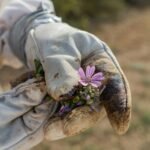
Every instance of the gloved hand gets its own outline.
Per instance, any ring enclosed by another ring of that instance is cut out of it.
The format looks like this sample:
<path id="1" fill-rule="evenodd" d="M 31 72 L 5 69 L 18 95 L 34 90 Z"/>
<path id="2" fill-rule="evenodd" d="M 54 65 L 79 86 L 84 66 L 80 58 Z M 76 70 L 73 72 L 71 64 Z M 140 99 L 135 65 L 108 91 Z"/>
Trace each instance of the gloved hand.
<path id="1" fill-rule="evenodd" d="M 44 138 L 44 127 L 46 124 L 48 119 L 51 115 L 51 107 L 55 107 L 53 103 L 50 101 L 45 100 L 46 91 L 45 88 L 45 84 L 44 82 L 40 82 L 35 79 L 31 79 L 21 84 L 14 88 L 10 91 L 1 95 L 0 96 L 0 149 L 3 150 L 26 150 L 36 145 L 41 142 Z"/>
<path id="2" fill-rule="evenodd" d="M 32 30 L 30 32 L 27 39 L 26 46 L 26 56 L 28 65 L 30 68 L 34 68 L 34 59 L 39 59 L 43 66 L 45 72 L 45 76 L 48 93 L 52 96 L 58 101 L 62 95 L 66 94 L 74 88 L 74 86 L 78 84 L 79 78 L 77 72 L 80 66 L 95 65 L 97 70 L 98 71 L 102 71 L 107 79 L 106 87 L 100 98 L 102 103 L 99 109 L 101 111 L 95 115 L 91 115 L 89 110 L 83 111 L 83 115 L 80 115 L 82 119 L 67 119 L 60 123 L 56 121 L 57 127 L 55 124 L 55 128 L 60 128 L 56 131 L 64 131 L 58 133 L 58 137 L 69 136 L 78 133 L 91 126 L 100 118 L 102 117 L 103 107 L 104 105 L 108 117 L 113 127 L 117 133 L 121 134 L 125 133 L 128 128 L 131 112 L 131 98 L 129 86 L 125 76 L 112 52 L 106 44 L 93 35 L 87 32 L 79 30 L 68 25 L 64 23 L 51 23 L 47 24 L 43 24 Z M 47 133 L 47 137 L 51 137 L 49 139 L 54 135 L 52 130 Z M 74 117 L 76 118 L 76 113 L 72 112 Z M 91 123 L 92 118 L 95 120 Z M 88 124 L 86 120 L 90 120 Z M 68 116 L 68 118 L 74 118 Z M 89 119 L 87 119 L 89 115 Z"/>

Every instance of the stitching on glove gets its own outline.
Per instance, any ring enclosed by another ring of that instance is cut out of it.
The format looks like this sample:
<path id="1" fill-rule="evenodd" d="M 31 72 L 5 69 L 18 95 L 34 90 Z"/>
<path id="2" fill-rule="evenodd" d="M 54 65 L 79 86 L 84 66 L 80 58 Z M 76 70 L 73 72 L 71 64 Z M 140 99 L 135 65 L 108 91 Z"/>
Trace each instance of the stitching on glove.
<path id="1" fill-rule="evenodd" d="M 41 56 L 43 55 L 41 54 L 40 53 L 40 49 L 36 41 L 35 30 L 32 30 L 31 34 L 32 36 L 31 37 L 36 47 L 35 51 L 37 56 L 41 61 L 43 64 L 44 60 Z"/>

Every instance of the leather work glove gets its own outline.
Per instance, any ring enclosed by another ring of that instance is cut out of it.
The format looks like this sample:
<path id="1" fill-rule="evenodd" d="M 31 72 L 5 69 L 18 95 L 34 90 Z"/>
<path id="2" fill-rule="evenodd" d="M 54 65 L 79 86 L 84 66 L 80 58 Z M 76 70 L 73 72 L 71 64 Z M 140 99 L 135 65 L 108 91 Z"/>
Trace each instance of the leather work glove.
<path id="1" fill-rule="evenodd" d="M 40 82 L 35 79 L 31 79 L 19 85 L 8 92 L 5 93 L 0 95 L 0 149 L 3 150 L 25 150 L 29 149 L 38 144 L 44 139 L 44 127 L 46 124 L 48 119 L 51 115 L 51 107 L 55 107 L 55 104 L 50 101 L 47 101 L 45 98 L 46 92 L 45 88 L 45 84 L 44 82 Z"/>
<path id="2" fill-rule="evenodd" d="M 66 94 L 72 90 L 73 90 L 74 86 L 78 84 L 79 78 L 77 72 L 80 66 L 95 65 L 97 71 L 103 72 L 105 77 L 107 78 L 106 87 L 100 97 L 102 103 L 101 103 L 99 108 L 99 112 L 95 112 L 91 113 L 90 109 L 84 107 L 75 109 L 67 116 L 62 120 L 56 119 L 48 126 L 46 134 L 46 138 L 50 140 L 54 139 L 58 139 L 69 136 L 74 135 L 90 127 L 98 121 L 102 119 L 104 115 L 104 108 L 112 126 L 118 134 L 122 134 L 126 132 L 128 128 L 131 114 L 131 97 L 128 82 L 126 78 L 115 57 L 109 47 L 102 41 L 93 35 L 87 32 L 79 30 L 68 25 L 64 23 L 50 23 L 48 24 L 43 24 L 32 30 L 30 32 L 27 39 L 26 48 L 26 55 L 27 61 L 29 68 L 34 68 L 34 59 L 39 59 L 43 66 L 45 72 L 45 76 L 47 88 L 48 93 L 56 100 L 60 100 L 62 95 Z"/>

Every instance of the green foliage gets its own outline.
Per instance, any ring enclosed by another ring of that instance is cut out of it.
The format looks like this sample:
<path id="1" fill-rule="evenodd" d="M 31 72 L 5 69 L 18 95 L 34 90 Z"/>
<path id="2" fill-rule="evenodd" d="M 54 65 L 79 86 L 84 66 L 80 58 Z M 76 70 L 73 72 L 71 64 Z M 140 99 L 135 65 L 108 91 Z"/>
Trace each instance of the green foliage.
<path id="1" fill-rule="evenodd" d="M 150 0 L 127 0 L 125 1 L 133 6 L 143 7 L 147 6 L 145 7 L 150 6 Z"/>
<path id="2" fill-rule="evenodd" d="M 108 21 L 113 21 L 119 18 L 120 14 L 125 13 L 127 6 L 136 6 L 136 7 L 150 6 L 150 0 L 53 0 L 56 9 L 56 13 L 57 15 L 62 17 L 64 21 L 74 26 L 79 27 L 84 29 L 88 29 L 89 27 L 93 27 L 97 22 L 100 23 Z"/>
<path id="3" fill-rule="evenodd" d="M 53 0 L 56 9 L 56 13 L 57 15 L 62 17 L 63 19 L 63 21 L 65 21 L 73 25 L 82 28 L 86 28 L 86 29 L 91 25 L 91 21 L 93 23 L 97 22 L 101 22 L 109 20 L 113 20 L 117 18 L 118 16 L 126 6 L 124 0 L 91 0 L 60 0 Z"/>
<path id="4" fill-rule="evenodd" d="M 44 76 L 44 72 L 41 62 L 39 60 L 36 59 L 34 60 L 35 66 L 36 71 L 35 69 L 36 74 L 36 77 L 43 77 Z"/>

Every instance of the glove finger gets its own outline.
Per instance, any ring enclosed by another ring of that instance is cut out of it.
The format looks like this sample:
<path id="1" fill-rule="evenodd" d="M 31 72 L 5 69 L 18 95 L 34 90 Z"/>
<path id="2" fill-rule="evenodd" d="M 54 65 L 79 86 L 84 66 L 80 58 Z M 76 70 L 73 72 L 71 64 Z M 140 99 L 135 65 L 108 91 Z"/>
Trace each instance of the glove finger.
<path id="1" fill-rule="evenodd" d="M 30 111 L 27 113 L 22 117 L 27 130 L 29 133 L 32 132 L 36 131 L 38 129 L 46 123 L 48 119 L 49 118 L 53 115 L 57 107 L 57 102 L 49 100 L 44 100 L 44 102 L 35 107 Z"/>
<path id="2" fill-rule="evenodd" d="M 63 138 L 76 135 L 95 125 L 98 120 L 102 120 L 103 119 L 105 115 L 105 111 L 103 106 L 101 104 L 99 107 L 99 111 L 92 111 L 90 107 L 87 106 L 79 107 L 75 109 L 62 119 L 60 118 L 55 119 L 50 121 L 51 122 L 47 125 L 45 133 L 46 133 L 45 137 L 46 139 L 51 141 L 54 140 L 62 139 Z"/>
<path id="3" fill-rule="evenodd" d="M 78 85 L 79 77 L 77 73 L 77 69 L 79 68 L 79 63 L 74 61 L 74 60 L 71 56 L 67 56 L 57 55 L 55 56 L 48 56 L 45 61 L 44 67 L 45 73 L 46 84 L 47 86 L 48 92 L 55 100 L 59 100 L 61 96 L 66 94 L 71 91 L 74 87 L 74 86 Z M 66 58 L 61 58 L 64 57 Z"/>
<path id="4" fill-rule="evenodd" d="M 104 52 L 99 53 L 101 52 L 91 54 L 87 59 L 83 61 L 83 62 L 85 66 L 90 65 L 95 65 L 97 71 L 100 71 L 104 73 L 105 79 L 104 83 L 106 87 L 102 94 L 101 95 L 100 99 L 104 105 L 105 109 L 106 109 L 107 115 L 109 119 L 112 126 L 118 134 L 122 134 L 126 132 L 129 126 L 129 123 L 131 115 L 131 97 L 129 85 L 127 80 L 115 57 L 112 53 L 110 49 L 104 44 Z"/>
<path id="5" fill-rule="evenodd" d="M 39 105 L 44 97 L 45 97 L 46 93 L 44 89 L 41 87 L 45 87 L 45 83 L 41 82 L 37 82 L 33 79 L 27 81 L 26 82 L 19 85 L 8 92 L 4 93 L 0 95 L 0 99 L 2 100 L 0 104 L 0 125 L 3 125 L 8 123 L 12 121 L 21 116 L 29 111 L 35 106 Z"/>

